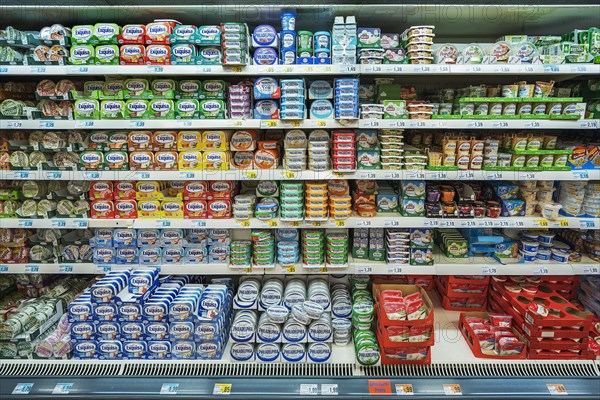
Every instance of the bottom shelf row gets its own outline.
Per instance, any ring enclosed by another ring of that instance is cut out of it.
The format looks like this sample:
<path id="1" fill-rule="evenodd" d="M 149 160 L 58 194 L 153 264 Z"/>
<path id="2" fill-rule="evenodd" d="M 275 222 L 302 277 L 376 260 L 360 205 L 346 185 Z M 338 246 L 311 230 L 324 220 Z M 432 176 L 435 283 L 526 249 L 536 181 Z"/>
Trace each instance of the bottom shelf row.
<path id="1" fill-rule="evenodd" d="M 195 360 L 201 363 L 331 363 L 364 366 L 403 364 L 513 362 L 519 360 L 594 360 L 600 356 L 600 278 L 591 276 L 582 278 L 570 276 L 537 277 L 513 276 L 417 276 L 315 275 L 244 277 L 239 279 L 177 275 L 160 277 L 155 269 L 113 271 L 101 278 L 79 277 L 58 278 L 51 275 L 18 276 L 16 281 L 8 276 L 1 277 L 3 291 L 0 303 L 0 358 L 16 360 L 84 359 L 89 360 Z"/>

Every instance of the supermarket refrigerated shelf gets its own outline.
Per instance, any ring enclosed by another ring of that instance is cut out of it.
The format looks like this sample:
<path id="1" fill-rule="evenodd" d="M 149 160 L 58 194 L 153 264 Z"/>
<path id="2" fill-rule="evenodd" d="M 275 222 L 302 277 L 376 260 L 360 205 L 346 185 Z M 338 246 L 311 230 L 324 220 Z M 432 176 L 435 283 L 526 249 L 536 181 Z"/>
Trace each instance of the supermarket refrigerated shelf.
<path id="1" fill-rule="evenodd" d="M 188 171 L 115 171 L 109 170 L 63 171 L 41 170 L 0 170 L 0 180 L 131 180 L 142 181 L 146 180 L 157 181 L 186 180 L 318 180 L 341 179 L 408 180 L 458 180 L 462 181 L 501 180 L 542 180 L 579 181 L 596 180 L 600 179 L 600 170 L 538 171 L 508 171 L 486 170 L 449 170 L 445 171 L 423 170 L 416 171 L 402 170 L 358 170 L 351 172 L 343 172 L 330 170 L 322 171 L 314 171 L 310 170 L 294 171 L 281 168 L 275 169 L 243 169 Z"/>
<path id="2" fill-rule="evenodd" d="M 435 344 L 432 349 L 432 365 L 396 365 L 361 367 L 356 364 L 353 346 L 333 347 L 331 361 L 325 364 L 303 363 L 235 363 L 230 360 L 227 345 L 222 360 L 4 360 L 0 368 L 0 396 L 4 398 L 21 397 L 34 398 L 59 394 L 87 398 L 156 398 L 179 395 L 206 398 L 227 393 L 230 398 L 257 398 L 271 395 L 280 398 L 303 398 L 310 394 L 328 397 L 348 397 L 367 398 L 378 388 L 389 388 L 389 395 L 404 395 L 406 387 L 412 389 L 412 396 L 431 399 L 446 397 L 449 390 L 460 390 L 462 398 L 548 398 L 555 389 L 565 389 L 569 397 L 598 399 L 600 370 L 596 361 L 532 360 L 503 360 L 481 359 L 474 357 L 458 327 L 459 312 L 442 310 L 437 294 L 429 293 L 435 306 Z"/>
<path id="3" fill-rule="evenodd" d="M 63 120 L 43 119 L 37 120 L 15 119 L 0 120 L 0 129 L 39 130 L 46 130 L 97 129 L 101 130 L 112 129 L 126 130 L 133 129 L 270 129 L 423 129 L 574 129 L 592 130 L 600 128 L 600 122 L 596 119 L 564 120 L 530 119 L 431 119 L 427 120 L 407 119 L 367 119 L 347 120 L 325 119 L 281 120 L 263 120 L 251 119 L 243 120 L 221 119 L 179 119 L 168 120 L 164 119 L 136 120 Z"/>
<path id="4" fill-rule="evenodd" d="M 308 220 L 293 221 L 277 219 L 261 220 L 254 218 L 247 220 L 225 219 L 111 219 L 76 218 L 29 219 L 13 218 L 0 218 L 0 228 L 46 228 L 85 229 L 89 227 L 156 228 L 247 228 L 251 229 L 260 228 L 337 228 L 415 228 L 419 227 L 438 228 L 550 228 L 600 229 L 600 220 L 596 218 L 586 218 L 564 217 L 553 221 L 534 216 L 530 217 L 472 218 L 445 218 L 431 219 L 423 217 L 403 217 L 398 214 L 380 213 L 376 216 L 367 219 L 356 216 L 338 220 L 331 219 L 314 221 Z"/>
<path id="5" fill-rule="evenodd" d="M 7 76 L 26 76 L 34 74 L 53 76 L 86 76 L 109 75 L 182 76 L 196 75 L 201 76 L 221 76 L 225 75 L 242 76 L 258 76 L 273 75 L 278 76 L 317 75 L 424 75 L 513 75 L 600 75 L 600 65 L 574 63 L 572 64 L 451 64 L 414 65 L 408 64 L 355 65 L 272 65 L 264 66 L 258 65 L 236 66 L 208 65 L 29 65 L 6 65 L 0 66 L 0 71 Z"/>

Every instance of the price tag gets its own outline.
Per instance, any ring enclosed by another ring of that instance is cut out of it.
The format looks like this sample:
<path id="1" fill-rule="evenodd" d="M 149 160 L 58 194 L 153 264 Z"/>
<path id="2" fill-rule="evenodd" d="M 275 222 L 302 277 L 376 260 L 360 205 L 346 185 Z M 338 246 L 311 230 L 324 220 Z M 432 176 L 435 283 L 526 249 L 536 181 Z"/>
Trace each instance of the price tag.
<path id="1" fill-rule="evenodd" d="M 235 127 L 241 127 L 243 125 L 243 121 L 241 120 L 236 120 L 232 121 L 232 126 Z"/>
<path id="2" fill-rule="evenodd" d="M 52 392 L 52 394 L 69 394 L 72 387 L 73 387 L 73 383 L 57 383 L 54 388 Z"/>
<path id="3" fill-rule="evenodd" d="M 373 268 L 370 266 L 358 266 L 356 270 L 358 274 L 369 274 L 373 273 Z"/>
<path id="4" fill-rule="evenodd" d="M 321 267 L 320 269 L 319 267 L 319 272 L 323 273 L 327 273 L 328 272 L 328 268 L 326 267 Z"/>
<path id="5" fill-rule="evenodd" d="M 495 128 L 500 128 L 504 129 L 509 128 L 509 122 L 507 121 L 495 121 L 492 123 L 492 127 Z"/>
<path id="6" fill-rule="evenodd" d="M 268 222 L 268 226 L 271 227 L 277 227 L 278 225 L 278 221 L 276 220 L 269 220 Z"/>
<path id="7" fill-rule="evenodd" d="M 580 123 L 580 128 L 583 129 L 597 129 L 598 127 L 598 122 L 595 120 L 581 120 Z"/>
<path id="8" fill-rule="evenodd" d="M 73 271 L 73 266 L 71 265 L 59 265 L 59 273 L 72 273 Z"/>
<path id="9" fill-rule="evenodd" d="M 62 228 L 66 227 L 66 220 L 62 219 L 52 219 L 51 222 L 51 224 L 53 228 Z"/>
<path id="10" fill-rule="evenodd" d="M 292 227 L 298 227 L 300 225 L 299 221 L 290 221 L 289 224 Z"/>
<path id="11" fill-rule="evenodd" d="M 162 73 L 164 71 L 164 67 L 162 66 L 148 66 L 149 73 Z"/>
<path id="12" fill-rule="evenodd" d="M 296 177 L 296 173 L 291 171 L 286 171 L 284 174 L 285 178 L 288 179 L 295 179 Z"/>
<path id="13" fill-rule="evenodd" d="M 71 221 L 73 222 L 72 223 L 75 228 L 82 229 L 87 229 L 88 227 L 88 220 L 86 219 L 75 219 Z"/>
<path id="14" fill-rule="evenodd" d="M 526 121 L 525 124 L 525 128 L 528 129 L 535 129 L 540 128 L 540 122 L 538 121 Z"/>
<path id="15" fill-rule="evenodd" d="M 213 390 L 213 395 L 227 395 L 231 394 L 232 384 L 215 383 Z"/>
<path id="16" fill-rule="evenodd" d="M 357 72 L 357 66 L 355 65 L 343 65 L 345 66 L 340 66 L 340 72 L 351 73 Z"/>
<path id="17" fill-rule="evenodd" d="M 20 219 L 17 224 L 19 227 L 24 228 L 32 227 L 33 225 L 33 221 L 31 220 L 26 220 Z"/>
<path id="18" fill-rule="evenodd" d="M 397 384 L 395 385 L 396 391 L 396 395 L 401 396 L 410 396 L 414 395 L 414 392 L 412 384 Z"/>
<path id="19" fill-rule="evenodd" d="M 460 220 L 459 223 L 460 226 L 466 228 L 471 228 L 476 226 L 476 222 L 473 220 Z"/>
<path id="20" fill-rule="evenodd" d="M 462 391 L 460 385 L 458 384 L 443 384 L 444 395 L 449 396 L 462 395 Z"/>
<path id="21" fill-rule="evenodd" d="M 425 121 L 420 121 L 416 120 L 418 121 L 412 121 L 412 127 L 417 128 L 425 128 L 427 124 L 426 123 Z"/>
<path id="22" fill-rule="evenodd" d="M 46 67 L 44 66 L 31 66 L 30 69 L 31 74 L 42 74 L 46 73 Z"/>
<path id="23" fill-rule="evenodd" d="M 536 227 L 548 227 L 548 222 L 547 220 L 539 219 L 533 221 L 533 226 Z"/>
<path id="24" fill-rule="evenodd" d="M 467 128 L 483 128 L 484 125 L 482 121 L 471 121 L 467 122 Z"/>
<path id="25" fill-rule="evenodd" d="M 336 220 L 335 223 L 336 226 L 339 227 L 344 227 L 345 225 L 345 221 L 343 220 Z"/>
<path id="26" fill-rule="evenodd" d="M 88 179 L 99 179 L 100 175 L 100 172 L 98 171 L 84 171 L 84 177 Z"/>
<path id="27" fill-rule="evenodd" d="M 449 228 L 457 226 L 454 220 L 447 220 L 443 219 L 438 221 L 438 226 L 441 228 L 447 227 Z"/>
<path id="28" fill-rule="evenodd" d="M 111 271 L 112 267 L 111 265 L 97 265 L 95 271 L 96 274 L 104 274 Z"/>
<path id="29" fill-rule="evenodd" d="M 556 65 L 544 65 L 544 72 L 559 72 L 559 67 Z"/>
<path id="30" fill-rule="evenodd" d="M 313 227 L 318 227 L 322 226 L 322 222 L 320 221 L 312 221 L 311 224 Z"/>
<path id="31" fill-rule="evenodd" d="M 496 267 L 488 266 L 484 266 L 482 269 L 482 275 L 496 275 L 497 273 L 497 269 Z"/>
<path id="32" fill-rule="evenodd" d="M 330 396 L 334 395 L 338 395 L 338 384 L 322 384 L 321 387 L 321 395 Z"/>
<path id="33" fill-rule="evenodd" d="M 510 72 L 510 68 L 506 66 L 501 67 L 497 68 L 496 67 L 496 72 L 499 73 L 506 73 Z"/>
<path id="34" fill-rule="evenodd" d="M 79 129 L 86 128 L 93 128 L 94 126 L 94 121 L 92 120 L 78 120 L 76 121 L 75 122 L 75 128 Z"/>
<path id="35" fill-rule="evenodd" d="M 398 227 L 400 224 L 398 220 L 387 220 L 387 218 L 384 222 L 384 227 Z"/>
<path id="36" fill-rule="evenodd" d="M 242 220 L 244 221 L 239 221 L 239 226 L 245 228 L 251 227 L 250 226 L 250 221 L 248 220 Z"/>
<path id="37" fill-rule="evenodd" d="M 569 225 L 569 221 L 565 219 L 561 219 L 563 220 L 558 220 L 558 225 L 561 227 L 568 227 Z"/>
<path id="38" fill-rule="evenodd" d="M 244 268 L 243 271 L 244 274 L 252 274 L 253 272 L 253 268 L 251 267 L 246 267 L 248 268 Z"/>
<path id="39" fill-rule="evenodd" d="M 267 120 L 266 122 L 265 120 L 265 125 L 268 127 L 277 127 L 278 121 L 276 120 Z"/>
<path id="40" fill-rule="evenodd" d="M 409 171 L 411 172 L 407 172 L 407 179 L 418 179 L 420 180 L 425 179 L 425 175 L 424 171 Z"/>
<path id="41" fill-rule="evenodd" d="M 300 387 L 300 395 L 318 395 L 318 385 L 316 384 L 301 384 Z"/>
<path id="42" fill-rule="evenodd" d="M 583 268 L 583 273 L 586 274 L 598 274 L 599 272 L 599 268 L 596 266 L 587 266 Z"/>
<path id="43" fill-rule="evenodd" d="M 46 179 L 50 179 L 59 180 L 62 178 L 62 171 L 47 171 L 46 174 Z"/>
<path id="44" fill-rule="evenodd" d="M 534 269 L 534 274 L 537 275 L 548 275 L 549 271 L 548 269 L 544 267 L 542 267 Z"/>
<path id="45" fill-rule="evenodd" d="M 439 223 L 437 219 L 427 219 L 423 222 L 423 226 L 426 227 L 437 228 Z"/>
<path id="46" fill-rule="evenodd" d="M 441 65 L 437 67 L 438 71 L 439 72 L 443 73 L 447 73 L 450 72 L 450 67 L 447 65 Z"/>
<path id="47" fill-rule="evenodd" d="M 287 266 L 285 270 L 285 272 L 289 274 L 298 272 L 296 270 L 296 266 L 292 265 L 291 266 Z"/>
<path id="48" fill-rule="evenodd" d="M 164 394 L 173 395 L 177 394 L 178 389 L 180 384 L 176 383 L 163 383 L 161 387 L 160 394 Z"/>
<path id="49" fill-rule="evenodd" d="M 206 221 L 202 220 L 191 220 L 192 225 L 196 227 L 206 227 Z"/>
<path id="50" fill-rule="evenodd" d="M 360 221 L 356 221 L 356 226 L 359 227 L 370 227 L 371 225 L 371 221 L 367 220 L 358 220 Z"/>
<path id="51" fill-rule="evenodd" d="M 7 273 L 8 271 L 8 266 L 6 265 L 0 265 L 0 273 Z"/>
<path id="52" fill-rule="evenodd" d="M 517 221 L 512 221 L 512 225 L 516 227 L 524 227 L 524 221 L 520 220 L 515 220 Z"/>
<path id="53" fill-rule="evenodd" d="M 405 121 L 395 121 L 391 120 L 393 121 L 389 121 L 389 127 L 392 128 L 405 128 L 406 126 L 406 125 Z"/>
<path id="54" fill-rule="evenodd" d="M 486 171 L 485 174 L 486 179 L 491 180 L 502 180 L 503 178 L 503 173 L 500 171 Z"/>
<path id="55" fill-rule="evenodd" d="M 481 67 L 479 66 L 471 66 L 470 70 L 472 71 L 470 72 L 481 72 Z"/>
<path id="56" fill-rule="evenodd" d="M 493 226 L 496 227 L 502 227 L 500 228 L 509 227 L 510 225 L 510 221 L 504 220 L 499 220 L 499 219 L 493 221 Z"/>
<path id="57" fill-rule="evenodd" d="M 360 172 L 356 174 L 359 176 L 359 179 L 375 179 L 376 175 L 374 172 Z"/>
<path id="58" fill-rule="evenodd" d="M 333 171 L 333 176 L 335 176 L 337 178 L 344 178 L 344 173 L 339 171 Z"/>
<path id="59" fill-rule="evenodd" d="M 18 383 L 13 390 L 11 394 L 16 395 L 24 395 L 29 394 L 34 384 L 32 383 Z"/>
<path id="60" fill-rule="evenodd" d="M 537 177 L 536 172 L 519 172 L 518 177 L 519 180 L 537 180 L 536 175 Z"/>
<path id="61" fill-rule="evenodd" d="M 595 222 L 592 220 L 580 220 L 580 229 L 594 229 L 595 227 Z"/>
<path id="62" fill-rule="evenodd" d="M 563 384 L 547 384 L 547 386 L 548 390 L 551 395 L 568 395 L 568 393 L 566 389 Z"/>
<path id="63" fill-rule="evenodd" d="M 445 171 L 435 171 L 431 173 L 430 174 L 431 179 L 438 180 L 443 180 L 447 179 L 447 172 Z"/>
<path id="64" fill-rule="evenodd" d="M 484 227 L 493 227 L 494 223 L 494 221 L 485 219 L 487 220 L 479 220 L 479 226 Z"/>
<path id="65" fill-rule="evenodd" d="M 459 171 L 459 180 L 473 180 L 474 178 L 474 172 L 472 171 Z"/>
<path id="66" fill-rule="evenodd" d="M 20 179 L 29 179 L 30 175 L 30 172 L 28 171 L 15 171 L 14 174 L 15 178 Z"/>
<path id="67" fill-rule="evenodd" d="M 401 179 L 401 173 L 399 172 L 385 172 L 383 176 L 384 176 L 384 179 Z"/>
<path id="68" fill-rule="evenodd" d="M 135 179 L 140 180 L 149 179 L 150 177 L 150 173 L 148 172 L 136 172 L 135 175 Z"/>
<path id="69" fill-rule="evenodd" d="M 317 127 L 325 127 L 327 126 L 327 122 L 324 120 L 318 120 L 317 123 Z"/>
<path id="70" fill-rule="evenodd" d="M 368 120 L 363 123 L 367 126 L 365 127 L 374 128 L 379 128 L 380 126 L 380 122 L 377 120 Z"/>
<path id="71" fill-rule="evenodd" d="M 39 273 L 39 265 L 37 265 L 27 264 L 25 267 L 25 273 Z"/>
<path id="72" fill-rule="evenodd" d="M 156 226 L 159 227 L 170 227 L 171 225 L 171 221 L 167 220 L 156 220 Z"/>
<path id="73" fill-rule="evenodd" d="M 388 266 L 388 273 L 391 274 L 402 274 L 402 267 L 398 266 Z"/>
<path id="74" fill-rule="evenodd" d="M 391 395 L 392 393 L 391 384 L 390 380 L 380 379 L 373 379 L 368 381 L 369 394 L 374 396 L 381 395 Z"/>
<path id="75" fill-rule="evenodd" d="M 589 178 L 589 176 L 588 171 L 572 171 L 573 176 L 573 180 L 588 180 Z"/>
<path id="76" fill-rule="evenodd" d="M 247 171 L 246 174 L 247 179 L 257 179 L 257 172 L 255 171 Z"/>
<path id="77" fill-rule="evenodd" d="M 22 122 L 20 121 L 15 120 L 13 121 L 9 120 L 7 123 L 7 128 L 10 129 L 17 129 L 22 128 Z"/>
<path id="78" fill-rule="evenodd" d="M 129 128 L 141 128 L 145 127 L 145 121 L 139 120 L 132 120 L 130 121 L 129 122 Z"/>

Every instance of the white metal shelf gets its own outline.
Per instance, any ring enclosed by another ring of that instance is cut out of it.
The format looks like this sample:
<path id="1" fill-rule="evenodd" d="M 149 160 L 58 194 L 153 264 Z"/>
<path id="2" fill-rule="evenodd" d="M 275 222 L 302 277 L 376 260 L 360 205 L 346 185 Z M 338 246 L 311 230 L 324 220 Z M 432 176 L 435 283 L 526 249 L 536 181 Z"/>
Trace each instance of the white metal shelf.
<path id="1" fill-rule="evenodd" d="M 160 130 L 165 129 L 335 129 L 352 129 L 356 128 L 367 129 L 566 129 L 587 129 L 591 130 L 600 128 L 600 121 L 593 119 L 569 120 L 501 119 L 435 119 L 427 120 L 405 119 L 368 119 L 346 120 L 324 119 L 282 120 L 264 120 L 252 119 L 242 120 L 220 119 L 124 120 L 31 120 L 9 119 L 0 121 L 0 129 L 23 130 L 47 130 L 96 129 L 100 130 L 115 129 L 123 130 L 140 129 Z"/>
<path id="2" fill-rule="evenodd" d="M 594 64 L 458 64 L 451 65 L 447 64 L 418 65 L 402 64 L 383 64 L 381 65 L 264 65 L 231 66 L 213 65 L 63 65 L 56 66 L 44 65 L 8 65 L 0 66 L 0 72 L 8 76 L 28 76 L 34 74 L 52 76 L 136 75 L 153 76 L 161 75 L 182 76 L 196 75 L 201 76 L 217 76 L 230 75 L 251 76 L 274 75 L 340 75 L 344 74 L 359 75 L 461 75 L 465 74 L 488 75 L 600 75 L 600 65 Z"/>
<path id="3" fill-rule="evenodd" d="M 330 170 L 322 171 L 313 171 L 309 170 L 295 171 L 278 168 L 276 169 L 243 169 L 188 171 L 59 171 L 38 170 L 34 171 L 0 171 L 0 180 L 91 180 L 89 179 L 120 181 L 118 180 L 155 181 L 190 180 L 317 180 L 340 179 L 403 180 L 458 180 L 462 181 L 503 180 L 540 180 L 583 181 L 600 179 L 600 170 L 542 171 L 499 171 L 467 170 L 433 171 L 427 170 L 419 171 L 397 170 L 357 170 L 353 172 L 342 172 Z"/>
<path id="4" fill-rule="evenodd" d="M 248 228 L 252 229 L 285 227 L 300 228 L 414 228 L 418 227 L 441 228 L 564 228 L 587 229 L 600 229 L 600 218 L 584 218 L 566 217 L 553 221 L 538 217 L 467 218 L 445 218 L 431 219 L 424 217 L 403 217 L 396 213 L 380 213 L 376 216 L 371 218 L 363 218 L 356 216 L 352 216 L 344 220 L 335 220 L 311 221 L 307 220 L 295 221 L 288 221 L 279 219 L 261 220 L 254 218 L 248 220 L 224 219 L 109 219 L 75 218 L 32 219 L 16 218 L 0 218 L 0 228 L 49 228 L 82 229 L 90 227 L 170 228 L 224 228 L 231 229 Z"/>

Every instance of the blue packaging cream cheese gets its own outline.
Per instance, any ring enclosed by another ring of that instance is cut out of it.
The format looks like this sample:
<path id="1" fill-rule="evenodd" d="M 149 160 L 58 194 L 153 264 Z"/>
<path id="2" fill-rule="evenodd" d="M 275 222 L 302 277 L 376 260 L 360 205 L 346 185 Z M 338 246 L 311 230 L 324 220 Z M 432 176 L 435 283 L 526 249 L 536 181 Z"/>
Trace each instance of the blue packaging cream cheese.
<path id="1" fill-rule="evenodd" d="M 279 58 L 277 50 L 269 47 L 262 47 L 255 50 L 253 56 L 254 64 L 259 65 L 271 65 L 278 64 Z"/>
<path id="2" fill-rule="evenodd" d="M 269 25 L 258 25 L 254 30 L 252 34 L 252 46 L 256 48 L 263 47 L 268 47 L 279 48 L 279 40 L 276 29 Z"/>

